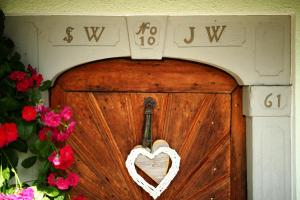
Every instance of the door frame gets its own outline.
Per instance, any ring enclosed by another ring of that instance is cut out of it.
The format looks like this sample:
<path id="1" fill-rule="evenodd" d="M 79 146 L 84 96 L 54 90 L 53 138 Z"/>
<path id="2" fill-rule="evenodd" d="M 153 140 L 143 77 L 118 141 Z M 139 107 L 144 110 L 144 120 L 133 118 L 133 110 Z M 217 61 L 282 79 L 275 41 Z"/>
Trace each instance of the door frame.
<path id="1" fill-rule="evenodd" d="M 246 200 L 247 196 L 246 161 L 246 120 L 243 114 L 243 96 L 242 89 L 232 77 L 227 73 L 211 66 L 194 62 L 175 59 L 168 59 L 151 61 L 147 60 L 133 60 L 129 58 L 112 58 L 89 63 L 77 66 L 61 74 L 55 81 L 50 91 L 50 106 L 56 107 L 66 105 L 64 94 L 68 92 L 103 92 L 107 93 L 112 92 L 134 92 L 167 93 L 188 92 L 192 93 L 211 94 L 231 94 L 230 139 L 230 172 L 235 172 L 230 174 L 230 190 L 231 200 Z M 165 67 L 169 67 L 167 72 L 161 73 L 164 77 L 169 77 L 173 75 L 177 76 L 181 83 L 176 87 L 174 80 L 168 81 L 164 78 L 158 78 L 155 73 L 160 71 L 160 66 Z M 144 83 L 136 86 L 135 78 L 142 76 L 150 76 L 145 78 Z M 115 71 L 121 71 L 124 67 L 125 71 L 119 75 L 120 79 L 113 80 L 116 76 Z M 151 74 L 146 73 L 143 69 L 152 67 Z M 186 81 L 182 82 L 185 76 L 191 77 Z M 86 77 L 89 76 L 88 87 L 86 84 Z M 211 199 L 216 198 L 211 194 L 205 194 L 209 195 Z M 179 69 L 170 69 L 171 65 Z M 94 72 L 92 78 L 89 72 Z M 174 86 L 170 89 L 169 84 Z M 194 70 L 199 67 L 199 71 Z M 211 171 L 218 170 L 213 168 Z M 134 65 L 131 69 L 130 65 Z M 198 76 L 193 74 L 201 74 Z M 149 89 L 146 89 L 146 84 Z"/>
<path id="2" fill-rule="evenodd" d="M 294 76 L 291 75 L 295 68 L 295 16 L 286 14 L 278 15 L 204 15 L 182 16 L 55 16 L 9 16 L 6 20 L 6 33 L 14 40 L 25 63 L 38 67 L 47 79 L 54 79 L 68 69 L 81 64 L 102 59 L 129 56 L 134 59 L 149 59 L 174 58 L 204 63 L 221 69 L 232 75 L 243 88 L 243 112 L 246 117 L 247 147 L 247 173 L 248 199 L 295 199 L 295 150 L 294 82 Z M 219 26 L 224 25 L 230 30 L 228 37 L 218 43 L 209 43 L 198 40 L 198 43 L 182 43 L 188 37 L 192 27 L 203 30 L 207 39 L 206 27 Z M 136 34 L 142 22 L 148 22 L 157 27 L 156 42 L 152 47 L 142 47 Z M 103 39 L 98 42 L 87 40 L 83 27 L 105 25 L 111 34 L 103 35 Z M 70 26 L 76 29 L 72 35 L 79 39 L 73 44 L 64 42 L 63 38 L 66 36 L 66 29 Z M 281 95 L 281 106 L 276 106 L 277 95 Z M 272 40 L 279 41 L 280 46 L 274 46 Z M 271 107 L 264 103 L 273 102 Z"/>

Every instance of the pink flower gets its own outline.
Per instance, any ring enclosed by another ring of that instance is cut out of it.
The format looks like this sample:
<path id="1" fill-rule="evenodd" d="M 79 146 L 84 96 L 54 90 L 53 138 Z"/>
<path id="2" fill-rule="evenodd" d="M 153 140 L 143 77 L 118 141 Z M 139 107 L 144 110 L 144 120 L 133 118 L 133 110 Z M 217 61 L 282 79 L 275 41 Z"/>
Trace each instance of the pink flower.
<path id="1" fill-rule="evenodd" d="M 48 184 L 52 186 L 54 186 L 61 190 L 66 190 L 70 188 L 68 187 L 72 187 L 77 185 L 79 181 L 79 179 L 78 175 L 74 173 L 70 173 L 67 177 L 68 178 L 59 177 L 55 177 L 55 175 L 54 173 L 50 173 L 48 176 Z"/>
<path id="2" fill-rule="evenodd" d="M 59 154 L 55 153 L 57 152 L 52 152 L 50 156 L 48 158 L 49 161 L 52 162 L 55 168 L 58 166 L 60 166 L 61 163 Z"/>
<path id="3" fill-rule="evenodd" d="M 66 130 L 66 132 L 67 134 L 71 134 L 74 130 L 76 124 L 75 121 L 71 121 L 73 122 L 70 122 Z"/>
<path id="4" fill-rule="evenodd" d="M 22 197 L 23 195 L 24 200 L 27 198 L 31 200 L 32 199 L 34 198 L 34 192 L 32 188 L 27 188 L 23 190 L 22 191 L 20 194 Z"/>
<path id="5" fill-rule="evenodd" d="M 41 119 L 43 123 L 47 126 L 51 127 L 55 127 L 54 128 L 60 125 L 61 121 L 61 118 L 59 114 L 57 114 L 53 111 L 50 111 L 46 113 L 47 114 L 42 115 Z"/>
<path id="6" fill-rule="evenodd" d="M 75 173 L 70 173 L 67 178 L 66 180 L 67 180 L 70 186 L 76 186 L 78 184 L 79 180 L 79 176 Z"/>
<path id="7" fill-rule="evenodd" d="M 0 194 L 0 200 L 33 200 L 34 198 L 34 192 L 32 188 L 27 188 L 23 190 L 18 194 L 7 194 L 9 195 Z"/>
<path id="8" fill-rule="evenodd" d="M 53 132 L 52 137 L 51 137 L 53 141 L 63 142 L 67 140 L 74 130 L 76 124 L 73 120 L 67 127 L 65 130 L 60 130 L 60 131 L 56 128 L 52 130 Z"/>
<path id="9" fill-rule="evenodd" d="M 72 149 L 71 146 L 67 145 L 66 146 L 60 149 L 58 154 L 55 150 L 48 158 L 49 161 L 53 163 L 54 168 L 58 169 L 65 170 L 74 163 L 74 154 Z"/>
<path id="10" fill-rule="evenodd" d="M 71 109 L 69 107 L 65 106 L 61 112 L 60 115 L 65 121 L 67 121 L 71 119 L 72 113 Z"/>
<path id="11" fill-rule="evenodd" d="M 42 104 L 39 104 L 35 106 L 36 113 L 37 112 L 43 114 L 49 111 L 49 108 Z"/>
<path id="12" fill-rule="evenodd" d="M 57 188 L 61 190 L 65 190 L 69 188 L 69 182 L 65 179 L 61 178 L 63 177 L 58 177 L 60 178 L 57 178 L 56 183 Z"/>

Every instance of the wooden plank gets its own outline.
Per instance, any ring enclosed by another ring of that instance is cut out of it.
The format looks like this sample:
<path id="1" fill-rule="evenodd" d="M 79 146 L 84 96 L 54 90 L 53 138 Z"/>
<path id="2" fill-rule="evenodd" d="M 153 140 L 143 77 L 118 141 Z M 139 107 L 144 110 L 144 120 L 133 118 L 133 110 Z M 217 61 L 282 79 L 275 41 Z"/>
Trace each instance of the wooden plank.
<path id="1" fill-rule="evenodd" d="M 232 94 L 232 104 L 231 135 L 232 139 L 231 140 L 231 149 L 232 147 L 231 156 L 231 200 L 242 200 L 246 199 L 246 159 L 246 126 L 245 117 L 243 116 L 242 105 L 242 87 L 238 87 Z"/>
<path id="2" fill-rule="evenodd" d="M 167 59 L 160 61 L 134 61 L 127 59 L 111 59 L 87 64 L 71 69 L 58 78 L 57 82 L 64 90 L 75 91 L 98 91 L 133 92 L 199 92 L 206 93 L 210 92 L 217 93 L 231 93 L 236 86 L 237 86 L 236 81 L 227 74 L 215 68 L 202 64 L 184 61 Z"/>
<path id="3" fill-rule="evenodd" d="M 181 157 L 181 168 L 174 180 L 176 180 L 169 187 L 163 196 L 167 199 L 173 200 L 189 182 L 191 177 L 201 168 L 203 164 L 207 164 L 206 161 L 209 154 L 212 150 L 217 148 L 220 145 L 224 145 L 224 138 L 230 138 L 230 120 L 231 114 L 230 110 L 231 104 L 231 95 L 225 94 L 218 94 L 216 95 L 208 95 L 207 99 L 202 107 L 194 108 L 198 111 L 191 123 L 189 123 L 189 132 L 185 137 L 178 140 L 179 141 L 174 140 L 175 144 L 180 147 L 180 149 L 176 149 Z M 167 142 L 173 135 L 173 131 L 167 134 Z M 169 143 L 172 148 L 173 143 L 169 142 Z M 173 122 L 176 123 L 186 123 L 184 122 Z M 191 192 L 195 188 L 190 188 Z M 173 127 L 173 124 L 168 125 Z"/>

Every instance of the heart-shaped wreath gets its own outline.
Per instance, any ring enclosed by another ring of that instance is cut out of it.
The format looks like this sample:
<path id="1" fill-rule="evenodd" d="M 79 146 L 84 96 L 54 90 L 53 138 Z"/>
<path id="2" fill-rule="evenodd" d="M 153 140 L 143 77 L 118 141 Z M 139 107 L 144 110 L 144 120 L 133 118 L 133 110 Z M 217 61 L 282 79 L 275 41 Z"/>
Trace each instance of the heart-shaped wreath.
<path id="1" fill-rule="evenodd" d="M 156 150 L 153 152 L 148 152 L 145 148 L 141 147 L 137 148 L 134 148 L 130 153 L 127 158 L 126 162 L 126 166 L 130 175 L 135 182 L 147 192 L 155 199 L 160 196 L 162 192 L 166 190 L 169 185 L 176 175 L 179 170 L 180 162 L 180 158 L 176 151 L 168 147 L 160 147 Z M 135 166 L 135 162 L 138 157 L 138 156 L 142 155 L 147 157 L 152 160 L 157 156 L 161 154 L 165 154 L 169 156 L 172 162 L 172 164 L 169 170 L 165 176 L 158 185 L 159 186 L 155 187 L 147 182 L 146 180 L 137 173 Z"/>

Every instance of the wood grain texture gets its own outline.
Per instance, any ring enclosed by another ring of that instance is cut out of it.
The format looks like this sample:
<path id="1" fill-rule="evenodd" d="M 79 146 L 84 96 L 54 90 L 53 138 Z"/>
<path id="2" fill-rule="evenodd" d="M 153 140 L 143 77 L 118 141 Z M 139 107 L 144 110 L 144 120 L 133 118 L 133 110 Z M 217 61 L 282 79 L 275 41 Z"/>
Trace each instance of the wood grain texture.
<path id="1" fill-rule="evenodd" d="M 234 200 L 246 199 L 246 192 L 245 188 L 247 187 L 246 176 L 246 145 L 245 147 L 246 141 L 246 123 L 245 119 L 243 115 L 242 106 L 242 88 L 237 88 L 232 94 L 232 117 L 231 124 L 231 144 L 232 148 L 231 155 L 231 192 L 232 196 L 231 199 Z"/>
<path id="2" fill-rule="evenodd" d="M 141 92 L 198 92 L 231 93 L 236 86 L 235 80 L 225 73 L 215 68 L 210 67 L 206 65 L 190 62 L 167 59 L 162 61 L 134 61 L 134 65 L 130 59 L 113 59 L 83 65 L 72 69 L 64 73 L 56 82 L 61 85 L 64 90 L 75 91 L 101 91 L 126 92 L 130 91 Z"/>
<path id="3" fill-rule="evenodd" d="M 59 77 L 51 91 L 51 106 L 68 105 L 73 109 L 77 126 L 69 141 L 75 150 L 77 161 L 73 169 L 79 173 L 81 177 L 79 185 L 75 188 L 74 193 L 83 193 L 91 200 L 115 200 L 150 200 L 150 196 L 134 183 L 126 170 L 125 161 L 131 149 L 142 142 L 144 111 L 143 99 L 150 96 L 156 100 L 157 104 L 153 114 L 153 139 L 164 139 L 169 143 L 170 147 L 176 150 L 182 158 L 180 171 L 168 188 L 158 199 L 163 200 L 196 200 L 200 199 L 229 200 L 246 200 L 245 123 L 242 113 L 242 103 L 241 90 L 236 83 L 228 74 L 211 67 L 194 63 L 167 59 L 163 61 L 132 61 L 128 59 L 112 59 L 85 65 L 72 69 Z M 151 181 L 145 174 L 139 171 L 145 179 Z"/>

